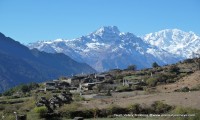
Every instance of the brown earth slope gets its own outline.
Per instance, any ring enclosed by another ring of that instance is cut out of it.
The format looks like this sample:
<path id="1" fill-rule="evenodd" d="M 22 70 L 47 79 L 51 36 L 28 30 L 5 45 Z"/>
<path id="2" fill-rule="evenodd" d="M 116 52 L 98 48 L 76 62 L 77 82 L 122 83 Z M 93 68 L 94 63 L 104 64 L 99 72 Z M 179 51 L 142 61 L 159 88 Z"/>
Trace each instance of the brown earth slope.
<path id="1" fill-rule="evenodd" d="M 182 92 L 174 92 L 174 90 L 182 88 L 184 86 L 186 86 L 190 88 L 200 85 L 200 71 L 196 71 L 196 72 L 192 74 L 182 78 L 178 81 L 174 83 L 170 84 L 157 86 L 156 88 L 158 91 L 158 92 L 153 94 L 149 94 L 144 91 L 136 91 L 130 92 L 114 93 L 113 92 L 112 97 L 108 98 L 95 99 L 93 100 L 81 102 L 81 105 L 82 103 L 83 107 L 92 108 L 105 108 L 111 105 L 118 105 L 122 107 L 126 107 L 133 104 L 138 103 L 145 106 L 145 105 L 149 106 L 150 105 L 155 101 L 162 101 L 170 105 L 180 106 L 185 107 L 189 107 L 193 108 L 200 109 L 200 91 Z"/>
<path id="2" fill-rule="evenodd" d="M 192 74 L 182 78 L 178 81 L 174 83 L 165 85 L 161 85 L 157 86 L 157 90 L 161 92 L 171 92 L 177 89 L 179 89 L 183 87 L 187 87 L 190 88 L 194 87 L 198 85 L 200 85 L 200 71 L 197 71 Z"/>

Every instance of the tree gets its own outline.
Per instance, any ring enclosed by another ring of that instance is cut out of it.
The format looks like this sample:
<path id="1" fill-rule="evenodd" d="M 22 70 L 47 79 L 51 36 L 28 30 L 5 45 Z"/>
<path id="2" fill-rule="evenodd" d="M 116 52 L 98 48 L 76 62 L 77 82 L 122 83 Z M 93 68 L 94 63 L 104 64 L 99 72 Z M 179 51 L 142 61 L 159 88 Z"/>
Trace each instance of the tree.
<path id="1" fill-rule="evenodd" d="M 5 96 L 11 96 L 14 92 L 14 90 L 12 89 L 10 89 L 6 91 L 2 94 Z"/>
<path id="2" fill-rule="evenodd" d="M 137 66 L 135 65 L 129 65 L 127 68 L 127 70 L 133 70 L 133 71 L 137 69 Z"/>
<path id="3" fill-rule="evenodd" d="M 153 69 L 154 68 L 160 67 L 155 61 L 152 65 Z"/>
<path id="4" fill-rule="evenodd" d="M 28 85 L 22 85 L 21 87 L 21 91 L 24 93 L 31 91 L 30 90 Z"/>

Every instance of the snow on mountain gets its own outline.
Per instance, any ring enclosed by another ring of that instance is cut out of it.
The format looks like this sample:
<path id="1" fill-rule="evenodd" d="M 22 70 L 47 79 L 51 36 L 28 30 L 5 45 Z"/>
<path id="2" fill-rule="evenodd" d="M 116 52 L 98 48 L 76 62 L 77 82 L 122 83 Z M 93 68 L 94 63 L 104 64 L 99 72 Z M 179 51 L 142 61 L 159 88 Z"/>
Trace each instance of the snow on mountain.
<path id="1" fill-rule="evenodd" d="M 167 30 L 162 30 L 158 32 L 147 34 L 142 38 L 148 43 L 154 46 L 156 46 L 169 52 L 172 54 L 174 54 L 177 56 L 183 57 L 184 59 L 187 58 L 191 58 L 194 51 L 196 54 L 200 49 L 200 37 L 195 34 L 196 33 L 190 32 L 185 32 L 178 29 L 165 29 Z"/>
<path id="2" fill-rule="evenodd" d="M 105 71 L 111 69 L 118 68 L 125 69 L 128 65 L 135 64 L 139 68 L 151 67 L 152 63 L 155 62 L 159 63 L 161 65 L 173 63 L 179 61 L 180 59 L 179 57 L 175 57 L 170 53 L 160 48 L 149 44 L 145 42 L 140 38 L 131 33 L 126 33 L 120 32 L 116 26 L 106 26 L 99 29 L 85 36 L 71 40 L 67 40 L 59 39 L 51 41 L 42 41 L 30 44 L 27 46 L 31 49 L 36 48 L 42 51 L 53 53 L 57 52 L 59 53 L 63 53 L 69 56 L 75 60 L 81 62 L 85 62 L 94 68 L 99 71 Z"/>

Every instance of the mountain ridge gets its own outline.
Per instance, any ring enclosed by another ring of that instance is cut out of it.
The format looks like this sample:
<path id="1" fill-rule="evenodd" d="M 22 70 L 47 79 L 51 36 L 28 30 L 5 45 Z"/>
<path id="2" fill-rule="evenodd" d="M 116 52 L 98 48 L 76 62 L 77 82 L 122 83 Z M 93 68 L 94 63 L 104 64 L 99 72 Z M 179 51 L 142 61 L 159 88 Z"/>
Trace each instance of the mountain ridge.
<path id="1" fill-rule="evenodd" d="M 152 45 L 142 39 L 131 33 L 127 32 L 128 33 L 120 32 L 116 26 L 104 26 L 93 32 L 89 34 L 75 39 L 67 40 L 63 39 L 59 39 L 52 41 L 41 42 L 29 44 L 28 47 L 31 49 L 36 48 L 42 51 L 53 53 L 63 53 L 67 55 L 76 60 L 81 60 L 78 62 L 85 62 L 90 65 L 98 71 L 105 71 L 111 69 L 117 68 L 124 69 L 129 65 L 133 64 L 137 65 L 139 69 L 144 68 L 151 67 L 152 62 L 156 62 L 162 65 L 167 64 L 174 63 L 182 59 L 181 56 L 176 57 L 167 51 L 157 46 Z"/>
<path id="2" fill-rule="evenodd" d="M 90 73 L 96 72 L 95 70 L 88 65 L 84 63 L 79 63 L 67 56 L 62 53 L 53 53 L 55 54 L 42 52 L 36 49 L 31 50 L 25 46 L 16 41 L 9 37 L 7 37 L 1 33 L 0 34 L 0 92 L 4 91 L 9 88 L 19 84 L 33 82 L 40 82 L 51 79 L 55 79 L 61 76 L 71 76 L 71 74 Z"/>
<path id="3" fill-rule="evenodd" d="M 167 29 L 163 30 L 153 33 L 146 34 L 143 38 L 143 40 L 150 44 L 161 48 L 169 52 L 178 56 L 182 56 L 184 58 L 190 58 L 194 57 L 192 55 L 193 52 L 197 53 L 200 49 L 200 37 L 198 36 L 193 32 L 192 31 L 188 32 L 183 31 L 179 29 Z"/>

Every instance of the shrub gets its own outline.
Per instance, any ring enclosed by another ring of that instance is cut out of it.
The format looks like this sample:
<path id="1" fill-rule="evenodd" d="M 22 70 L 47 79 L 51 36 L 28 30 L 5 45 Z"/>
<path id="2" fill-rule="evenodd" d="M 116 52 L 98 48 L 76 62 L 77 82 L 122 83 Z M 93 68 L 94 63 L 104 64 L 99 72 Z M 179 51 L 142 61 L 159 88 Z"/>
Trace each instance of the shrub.
<path id="1" fill-rule="evenodd" d="M 166 84 L 166 82 L 169 77 L 168 75 L 164 74 L 160 74 L 157 76 L 159 80 L 159 82 L 165 82 Z"/>
<path id="2" fill-rule="evenodd" d="M 108 90 L 106 94 L 106 96 L 112 96 L 111 91 L 112 90 Z"/>
<path id="3" fill-rule="evenodd" d="M 128 112 L 128 110 L 124 108 L 122 108 L 116 105 L 112 105 L 107 108 L 108 112 L 108 115 L 113 116 L 111 115 L 118 114 L 127 114 Z"/>
<path id="4" fill-rule="evenodd" d="M 132 90 L 143 90 L 143 87 L 139 85 L 134 85 L 130 88 L 132 88 Z"/>
<path id="5" fill-rule="evenodd" d="M 116 75 L 115 79 L 123 79 L 124 76 L 122 75 Z"/>
<path id="6" fill-rule="evenodd" d="M 11 96 L 14 92 L 14 90 L 12 89 L 10 89 L 6 91 L 2 94 L 5 96 Z"/>
<path id="7" fill-rule="evenodd" d="M 170 65 L 169 72 L 174 73 L 179 73 L 180 68 L 177 66 L 176 65 L 172 65 L 171 67 Z"/>
<path id="8" fill-rule="evenodd" d="M 24 93 L 29 92 L 34 89 L 38 88 L 40 86 L 36 83 L 31 83 L 29 84 L 23 84 L 19 86 L 19 90 L 23 92 Z"/>
<path id="9" fill-rule="evenodd" d="M 191 114 L 192 116 L 192 114 L 196 116 L 185 117 L 181 116 L 176 119 L 179 120 L 200 120 L 200 110 L 189 108 L 177 107 L 171 112 L 173 113 L 183 115 L 187 115 Z"/>
<path id="10" fill-rule="evenodd" d="M 86 118 L 90 118 L 94 117 L 94 114 L 92 109 L 86 109 L 82 110 L 81 112 L 78 112 L 83 114 L 79 115 L 80 116 L 85 118 L 88 117 Z"/>
<path id="11" fill-rule="evenodd" d="M 28 85 L 22 85 L 21 88 L 20 88 L 23 93 L 29 92 L 30 90 Z"/>
<path id="12" fill-rule="evenodd" d="M 9 96 L 13 95 L 13 93 L 19 92 L 23 92 L 24 93 L 29 92 L 34 89 L 38 88 L 40 86 L 36 83 L 32 83 L 28 84 L 22 84 L 17 86 L 10 89 L 9 89 L 2 94 L 5 96 Z"/>
<path id="13" fill-rule="evenodd" d="M 1 104 L 0 109 L 0 111 L 3 111 L 6 107 L 6 106 Z"/>
<path id="14" fill-rule="evenodd" d="M 193 87 L 189 90 L 192 91 L 199 91 L 200 89 L 200 85 L 198 85 Z"/>
<path id="15" fill-rule="evenodd" d="M 142 110 L 142 106 L 141 108 L 140 104 L 135 104 L 130 106 L 129 105 L 128 110 L 131 112 L 129 113 L 135 114 L 139 114 Z"/>
<path id="16" fill-rule="evenodd" d="M 101 111 L 97 108 L 92 108 L 94 109 L 91 109 L 93 113 L 93 117 L 95 118 L 99 116 L 100 112 Z"/>
<path id="17" fill-rule="evenodd" d="M 74 94 L 73 96 L 73 100 L 76 101 L 84 101 L 86 99 L 83 97 L 79 95 L 81 94 Z"/>
<path id="18" fill-rule="evenodd" d="M 63 105 L 59 110 L 58 108 L 58 112 L 62 115 L 61 116 L 68 118 L 73 118 L 74 111 L 75 113 L 77 110 L 81 105 L 76 103 L 70 103 L 72 104 L 67 104 Z"/>
<path id="19" fill-rule="evenodd" d="M 84 110 L 77 110 L 71 111 L 69 112 L 69 116 L 66 117 L 68 118 L 81 117 L 88 118 L 92 118 L 93 117 L 93 113 L 92 110 L 86 109 Z"/>
<path id="20" fill-rule="evenodd" d="M 34 99 L 30 99 L 26 101 L 25 101 L 23 106 L 21 106 L 20 110 L 25 111 L 29 111 L 35 107 L 35 100 Z"/>
<path id="21" fill-rule="evenodd" d="M 126 108 L 122 108 L 122 107 L 116 105 L 112 105 L 107 108 L 101 109 L 96 108 L 92 109 L 82 109 L 78 108 L 79 106 L 79 104 L 71 103 L 74 105 L 64 105 L 64 107 L 61 107 L 58 111 L 62 117 L 65 117 L 69 119 L 71 118 L 78 117 L 90 118 L 103 117 L 113 117 L 114 114 L 126 114 L 130 113 L 135 114 L 149 114 L 156 113 L 160 114 L 161 113 L 165 113 L 171 110 L 173 107 L 170 106 L 159 101 L 152 103 L 151 107 L 143 106 L 143 107 L 139 104 L 134 104 Z"/>
<path id="22" fill-rule="evenodd" d="M 108 110 L 106 109 L 102 109 L 98 111 L 98 117 L 101 117 L 106 118 L 108 115 Z"/>
<path id="23" fill-rule="evenodd" d="M 69 109 L 65 111 L 60 111 L 62 117 L 65 117 L 69 119 L 71 118 L 78 117 L 90 118 L 98 116 L 99 112 L 99 110 L 97 109 L 84 109 L 80 110 L 74 109 Z"/>
<path id="24" fill-rule="evenodd" d="M 150 88 L 146 87 L 144 89 L 146 93 L 146 94 L 150 94 L 157 93 L 158 92 L 155 87 Z"/>
<path id="25" fill-rule="evenodd" d="M 183 87 L 183 88 L 175 90 L 175 92 L 189 92 L 191 90 L 187 87 Z"/>
<path id="26" fill-rule="evenodd" d="M 151 106 L 152 111 L 157 114 L 164 113 L 165 113 L 172 109 L 172 107 L 168 105 L 163 103 L 164 102 L 159 101 L 155 101 Z"/>
<path id="27" fill-rule="evenodd" d="M 184 87 L 180 90 L 183 92 L 189 92 L 190 89 L 188 87 Z"/>
<path id="28" fill-rule="evenodd" d="M 103 84 L 97 84 L 96 87 L 97 91 L 100 92 L 103 88 Z"/>
<path id="29" fill-rule="evenodd" d="M 147 86 L 155 87 L 157 85 L 158 79 L 153 77 L 149 78 L 146 80 L 146 83 L 149 85 Z"/>
<path id="30" fill-rule="evenodd" d="M 176 81 L 173 79 L 168 79 L 167 78 L 166 83 L 174 83 Z"/>
<path id="31" fill-rule="evenodd" d="M 16 120 L 16 116 L 12 114 L 4 116 L 4 119 L 7 120 Z M 3 118 L 2 117 L 2 119 L 3 119 Z"/>
<path id="32" fill-rule="evenodd" d="M 3 114 L 13 114 L 13 112 L 16 112 L 18 110 L 16 106 L 14 105 L 10 105 L 12 106 L 7 107 L 9 106 L 5 106 L 5 108 L 3 112 L 5 113 Z"/>
<path id="33" fill-rule="evenodd" d="M 128 87 L 130 86 L 126 86 L 120 85 L 122 86 L 117 86 L 116 91 L 121 92 L 127 91 L 131 91 L 132 90 Z"/>
<path id="34" fill-rule="evenodd" d="M 40 106 L 42 107 L 36 107 L 34 108 L 34 112 L 38 113 L 40 118 L 44 118 L 46 115 L 48 111 L 48 109 L 44 106 Z"/>

